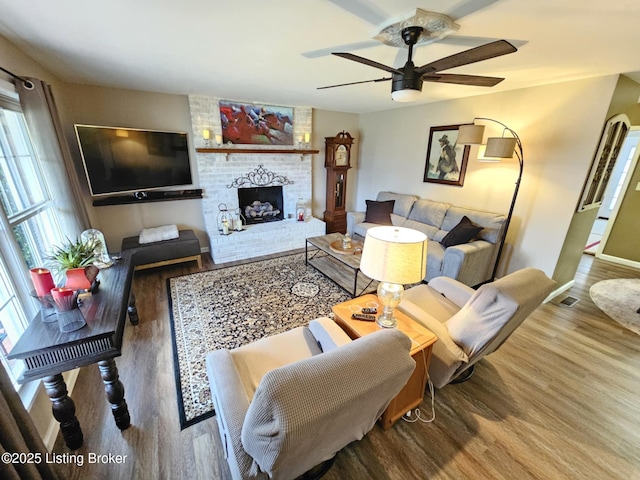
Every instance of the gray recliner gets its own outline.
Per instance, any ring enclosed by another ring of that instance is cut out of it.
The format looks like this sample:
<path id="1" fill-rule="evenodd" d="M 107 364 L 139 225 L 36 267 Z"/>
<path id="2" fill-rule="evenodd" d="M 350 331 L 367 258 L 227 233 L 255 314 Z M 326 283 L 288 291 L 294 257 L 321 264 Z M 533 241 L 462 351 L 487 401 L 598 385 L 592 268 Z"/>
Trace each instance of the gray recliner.
<path id="1" fill-rule="evenodd" d="M 404 333 L 394 329 L 380 331 L 353 341 L 330 318 L 313 320 L 308 327 L 299 327 L 284 333 L 265 338 L 233 350 L 221 349 L 208 354 L 206 362 L 218 426 L 230 471 L 234 479 L 294 479 L 318 465 L 334 457 L 339 450 L 368 433 L 387 406 L 407 382 L 416 365 L 410 355 L 411 341 Z"/>
<path id="2" fill-rule="evenodd" d="M 436 277 L 427 284 L 420 284 L 407 290 L 402 301 L 397 308 L 432 331 L 439 338 L 433 347 L 429 370 L 430 378 L 436 388 L 440 388 L 457 379 L 461 379 L 471 375 L 474 364 L 487 355 L 497 350 L 512 333 L 545 299 L 555 288 L 556 282 L 548 278 L 541 270 L 525 268 L 483 285 L 475 290 L 455 280 L 445 277 Z"/>

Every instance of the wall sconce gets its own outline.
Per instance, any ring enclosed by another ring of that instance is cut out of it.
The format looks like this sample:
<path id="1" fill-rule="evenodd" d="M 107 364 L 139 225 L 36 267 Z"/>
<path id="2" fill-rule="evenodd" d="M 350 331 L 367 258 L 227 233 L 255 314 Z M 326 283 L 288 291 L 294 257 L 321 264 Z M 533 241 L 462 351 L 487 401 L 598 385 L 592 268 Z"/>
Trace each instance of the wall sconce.
<path id="1" fill-rule="evenodd" d="M 215 137 L 216 146 L 219 147 L 222 145 L 222 135 L 218 134 L 216 134 Z"/>
<path id="2" fill-rule="evenodd" d="M 487 139 L 485 151 L 479 161 L 499 161 L 504 158 L 513 158 L 515 153 L 519 163 L 519 174 L 516 183 L 511 203 L 503 231 L 491 279 L 495 279 L 498 266 L 513 212 L 523 172 L 523 148 L 519 137 L 516 132 L 501 122 L 489 118 L 479 117 L 474 119 L 474 124 L 460 125 L 457 140 L 457 144 L 482 145 L 485 125 L 475 125 L 477 120 L 493 122 L 503 127 L 503 137 L 491 137 Z M 504 133 L 509 133 L 511 136 L 504 137 Z"/>
<path id="3" fill-rule="evenodd" d="M 305 148 L 309 148 L 310 146 L 310 132 L 309 134 L 308 132 L 304 134 L 304 144 Z"/>

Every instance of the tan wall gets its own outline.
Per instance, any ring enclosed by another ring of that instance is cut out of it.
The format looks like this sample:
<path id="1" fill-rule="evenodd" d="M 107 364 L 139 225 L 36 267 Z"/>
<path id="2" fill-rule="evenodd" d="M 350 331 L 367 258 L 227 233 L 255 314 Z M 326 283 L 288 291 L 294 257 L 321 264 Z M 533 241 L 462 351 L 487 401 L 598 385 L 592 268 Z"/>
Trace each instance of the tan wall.
<path id="1" fill-rule="evenodd" d="M 624 195 L 621 203 L 613 226 L 607 239 L 606 245 L 603 251 L 604 254 L 635 262 L 640 262 L 640 249 L 638 246 L 638 240 L 640 237 L 640 191 L 636 191 L 636 187 L 640 181 L 640 163 L 638 163 L 630 177 L 629 186 Z"/>
<path id="2" fill-rule="evenodd" d="M 560 285 L 564 285 L 572 281 L 575 276 L 582 254 L 598 212 L 598 208 L 581 212 L 575 212 L 572 217 L 569 231 L 565 240 L 554 272 L 553 277 Z M 615 225 L 609 237 L 604 253 L 626 259 L 640 259 L 638 249 L 634 253 L 630 239 L 637 238 L 640 233 L 640 224 L 637 220 L 637 212 L 634 219 L 633 211 L 638 212 L 639 195 L 628 192 L 620 210 L 621 215 L 616 218 Z M 632 115 L 636 120 L 640 120 L 637 108 L 637 102 L 640 95 L 640 85 L 626 77 L 620 76 L 617 81 L 607 112 L 606 117 L 602 121 L 600 128 L 604 126 L 605 121 L 615 115 L 626 112 L 633 124 Z M 583 185 L 586 177 L 575 177 L 583 180 L 579 184 Z M 595 148 L 591 158 L 595 153 Z"/>
<path id="3" fill-rule="evenodd" d="M 191 136 L 191 124 L 187 97 L 91 86 L 62 84 L 56 93 L 67 130 L 67 138 L 78 168 L 82 183 L 86 185 L 79 152 L 73 129 L 73 123 L 187 131 Z M 176 223 L 181 228 L 194 229 L 200 240 L 201 246 L 208 248 L 209 244 L 205 231 L 200 200 L 187 200 L 101 207 L 92 207 L 87 186 L 85 190 L 85 201 L 93 226 L 103 231 L 110 249 L 118 250 L 122 238 L 139 234 L 140 229 L 165 224 Z M 325 208 L 326 172 L 324 165 L 324 138 L 335 135 L 342 130 L 348 131 L 356 138 L 353 155 L 356 165 L 358 152 L 358 115 L 354 114 L 313 110 L 312 147 L 321 153 L 313 157 L 313 215 L 322 219 Z M 349 191 L 354 193 L 356 172 L 352 170 L 348 176 Z M 197 169 L 192 161 L 192 170 L 195 188 L 199 186 Z M 191 155 L 194 160 L 193 141 L 190 137 Z M 353 199 L 353 193 L 349 193 L 349 199 Z"/>
<path id="4" fill-rule="evenodd" d="M 73 156 L 81 183 L 84 187 L 85 201 L 92 226 L 103 232 L 110 252 L 119 251 L 122 239 L 126 237 L 138 235 L 142 229 L 169 224 L 177 224 L 180 229 L 193 229 L 200 240 L 201 247 L 208 248 L 209 244 L 205 231 L 200 200 L 185 200 L 93 207 L 73 126 L 75 123 L 106 126 L 120 126 L 124 127 L 188 132 L 190 153 L 192 164 L 193 188 L 197 188 L 199 183 L 191 134 L 191 123 L 187 96 L 173 95 L 72 84 L 63 84 L 53 90 L 60 110 L 69 146 Z"/>
<path id="5" fill-rule="evenodd" d="M 316 218 L 322 219 L 326 206 L 326 169 L 324 165 L 325 161 L 325 137 L 333 137 L 342 131 L 349 132 L 354 139 L 351 154 L 351 163 L 352 167 L 347 174 L 347 196 L 346 207 L 347 211 L 353 209 L 355 202 L 358 156 L 360 139 L 359 128 L 359 115 L 313 109 L 313 132 L 312 147 L 320 151 L 313 159 L 313 213 Z"/>
<path id="6" fill-rule="evenodd" d="M 637 239 L 640 238 L 640 191 L 635 190 L 640 180 L 640 164 L 636 164 L 635 170 L 631 174 L 628 187 L 622 198 L 614 224 L 608 236 L 603 254 L 640 263 L 640 250 Z M 633 126 L 640 125 L 640 106 L 637 101 L 640 96 L 640 85 L 626 77 L 622 76 L 618 84 L 614 98 L 617 102 L 612 104 L 610 115 L 618 113 L 627 113 Z"/>

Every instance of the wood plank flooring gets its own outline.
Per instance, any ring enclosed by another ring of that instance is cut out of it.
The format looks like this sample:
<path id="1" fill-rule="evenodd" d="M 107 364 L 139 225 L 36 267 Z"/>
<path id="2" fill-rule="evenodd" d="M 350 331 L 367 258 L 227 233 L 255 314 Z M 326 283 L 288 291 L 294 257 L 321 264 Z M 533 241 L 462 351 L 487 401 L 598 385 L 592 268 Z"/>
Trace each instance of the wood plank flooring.
<path id="1" fill-rule="evenodd" d="M 477 364 L 475 374 L 469 381 L 435 391 L 435 422 L 400 422 L 386 432 L 377 426 L 363 439 L 342 450 L 325 478 L 329 480 L 390 479 L 640 479 L 640 337 L 618 325 L 595 306 L 587 294 L 591 285 L 602 279 L 640 277 L 639 270 L 604 262 L 584 254 L 573 289 L 565 293 L 581 300 L 570 308 L 552 304 L 542 305 L 512 336 L 501 349 Z M 125 325 L 123 356 L 116 359 L 132 419 L 132 426 L 122 433 L 115 426 L 96 365 L 81 370 L 73 395 L 86 442 L 79 451 L 85 458 L 84 466 L 59 465 L 65 479 L 230 479 L 230 475 L 222 453 L 215 417 L 180 431 L 179 426 L 165 279 L 197 270 L 195 263 L 136 272 L 133 286 L 140 315 L 139 326 Z M 126 455 L 124 464 L 87 464 L 88 453 Z M 422 417 L 430 417 L 429 395 L 421 407 Z M 54 452 L 69 453 L 59 435 Z M 215 268 L 207 256 L 203 268 Z"/>

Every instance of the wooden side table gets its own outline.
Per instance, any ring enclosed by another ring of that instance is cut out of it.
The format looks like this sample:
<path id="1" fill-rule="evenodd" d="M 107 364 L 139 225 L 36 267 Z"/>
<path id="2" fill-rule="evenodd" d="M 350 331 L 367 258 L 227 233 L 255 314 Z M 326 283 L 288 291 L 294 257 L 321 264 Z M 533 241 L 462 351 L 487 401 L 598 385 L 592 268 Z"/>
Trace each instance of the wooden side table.
<path id="1" fill-rule="evenodd" d="M 112 266 L 100 271 L 101 284 L 96 293 L 84 299 L 80 308 L 87 324 L 76 331 L 65 333 L 60 331 L 57 322 L 42 322 L 39 312 L 13 347 L 7 358 L 24 360 L 25 370 L 18 380 L 19 384 L 43 378 L 46 391 L 51 401 L 54 418 L 60 423 L 60 429 L 67 447 L 73 451 L 81 447 L 84 440 L 83 433 L 76 415 L 75 403 L 69 396 L 62 372 L 97 363 L 114 419 L 118 428 L 125 431 L 130 425 L 130 415 L 124 395 L 125 391 L 114 358 L 121 355 L 126 315 L 134 326 L 139 321 L 131 289 L 133 273 L 133 263 L 130 250 L 122 252 L 122 258 Z"/>
<path id="2" fill-rule="evenodd" d="M 428 369 L 432 347 L 438 338 L 433 333 L 401 312 L 396 309 L 395 313 L 398 323 L 397 328 L 411 338 L 412 343 L 411 354 L 416 363 L 416 367 L 407 383 L 399 393 L 391 402 L 380 418 L 379 422 L 383 429 L 388 429 L 407 412 L 417 407 L 422 403 L 426 386 Z M 332 309 L 335 316 L 335 320 L 352 339 L 359 338 L 372 333 L 381 329 L 375 322 L 355 320 L 351 318 L 352 313 L 360 313 L 360 308 L 378 305 L 378 311 L 383 310 L 375 294 L 369 294 L 335 305 Z"/>

